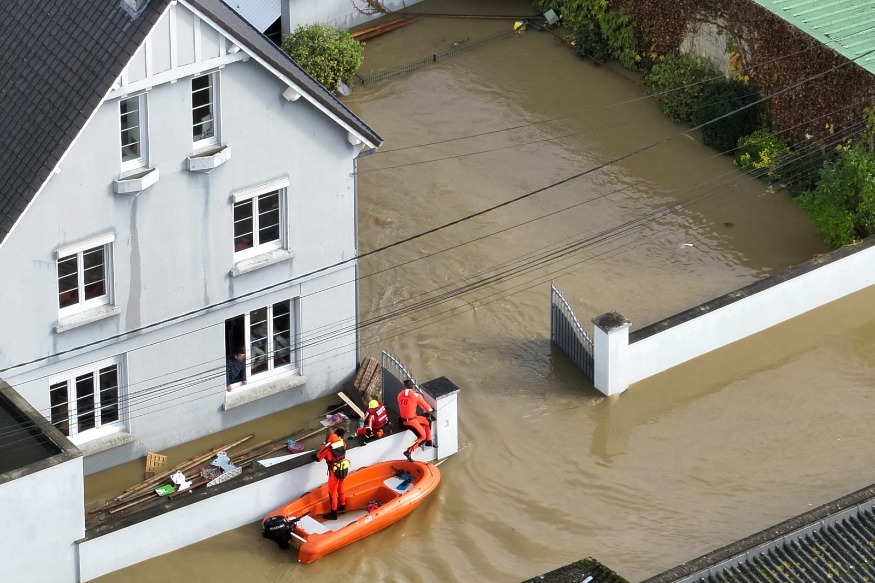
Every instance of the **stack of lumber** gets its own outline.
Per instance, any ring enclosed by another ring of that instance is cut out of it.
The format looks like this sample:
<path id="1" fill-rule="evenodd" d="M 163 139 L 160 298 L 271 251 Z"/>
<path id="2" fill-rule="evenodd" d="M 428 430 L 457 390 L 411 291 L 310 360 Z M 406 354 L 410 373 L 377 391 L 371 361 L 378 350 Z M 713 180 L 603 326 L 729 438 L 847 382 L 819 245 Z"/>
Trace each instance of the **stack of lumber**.
<path id="1" fill-rule="evenodd" d="M 382 401 L 382 368 L 377 360 L 371 357 L 367 357 L 362 362 L 357 372 L 353 385 L 362 395 L 362 400 L 366 403 L 372 399 Z"/>
<path id="2" fill-rule="evenodd" d="M 216 468 L 210 464 L 222 451 L 226 452 L 232 464 L 238 467 L 244 467 L 259 459 L 286 448 L 288 440 L 301 441 L 325 431 L 324 427 L 320 425 L 301 430 L 280 439 L 263 441 L 242 451 L 234 453 L 228 451 L 250 440 L 254 435 L 249 435 L 234 442 L 214 448 L 198 456 L 159 473 L 125 490 L 122 494 L 104 502 L 85 516 L 87 520 L 103 517 L 118 516 L 138 511 L 152 506 L 163 499 L 177 497 L 195 489 L 206 485 L 216 477 Z M 159 486 L 172 483 L 171 476 L 180 471 L 191 484 L 188 489 L 165 496 L 161 496 L 155 491 Z"/>
<path id="3" fill-rule="evenodd" d="M 364 29 L 350 33 L 353 38 L 360 42 L 373 38 L 419 20 L 423 16 L 417 16 L 401 15 L 400 17 L 390 21 Z"/>

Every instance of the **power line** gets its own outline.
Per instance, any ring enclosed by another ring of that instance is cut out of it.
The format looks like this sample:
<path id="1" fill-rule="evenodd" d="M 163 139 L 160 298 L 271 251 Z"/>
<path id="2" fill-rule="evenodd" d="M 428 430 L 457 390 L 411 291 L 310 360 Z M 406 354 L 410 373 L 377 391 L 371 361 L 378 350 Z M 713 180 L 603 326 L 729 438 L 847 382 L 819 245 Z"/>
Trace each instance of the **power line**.
<path id="1" fill-rule="evenodd" d="M 214 378 L 223 377 L 222 368 L 217 368 L 179 379 L 175 379 L 171 384 L 165 383 L 156 387 L 151 388 L 147 391 L 138 393 L 131 393 L 124 395 L 121 400 L 120 408 L 126 400 L 126 407 L 129 411 L 127 418 L 128 419 L 140 416 L 155 412 L 149 410 L 152 405 L 144 404 L 162 396 L 163 393 L 171 391 L 175 392 L 182 388 L 195 386 Z M 606 230 L 587 241 L 580 241 L 575 243 L 576 249 L 572 247 L 568 247 L 563 251 L 558 249 L 551 254 L 558 254 L 559 259 L 566 256 L 570 256 L 573 252 L 608 240 L 612 237 L 616 237 L 619 234 L 625 235 L 632 232 L 637 227 L 647 223 L 642 219 L 655 217 L 675 209 L 687 207 L 691 206 L 713 196 L 723 189 L 715 187 L 714 191 L 710 194 L 698 195 L 689 201 L 675 205 L 664 207 L 657 209 L 647 217 L 639 217 L 621 226 L 621 228 L 614 228 Z M 476 289 L 497 283 L 507 279 L 507 275 L 515 277 L 523 273 L 530 271 L 534 268 L 543 267 L 546 256 L 534 257 L 525 269 L 508 270 L 506 273 L 494 275 L 484 280 L 478 281 L 476 286 L 470 286 L 462 291 L 456 290 L 445 293 L 441 298 L 433 298 L 427 302 L 433 305 L 455 298 L 466 293 L 471 293 Z M 212 394 L 217 385 L 208 385 L 194 393 L 207 393 Z M 500 299 L 513 294 L 508 294 L 502 291 L 491 294 L 499 296 L 495 299 Z M 146 405 L 137 407 L 142 412 L 138 415 L 134 415 L 135 407 L 138 403 Z M 402 310 L 396 311 L 396 316 L 406 312 L 411 311 L 409 307 Z M 186 398 L 192 394 L 191 392 L 170 401 Z M 641 242 L 637 242 L 634 246 L 639 246 L 649 241 L 650 239 Z M 158 401 L 158 404 L 166 404 L 168 400 Z M 674 227 L 662 230 L 675 231 Z M 447 311 L 453 313 L 457 309 L 453 308 Z M 187 402 L 194 402 L 197 398 L 184 401 Z M 550 277 L 555 278 L 556 274 L 551 272 Z M 481 298 L 476 301 L 483 304 L 483 299 Z M 419 305 L 416 309 L 421 309 L 426 306 Z M 161 410 L 165 410 L 172 406 L 169 405 Z M 627 188 L 626 187 L 613 192 L 618 192 Z M 566 273 L 575 270 L 569 270 L 566 267 Z M 614 249 L 609 251 L 621 252 Z M 555 258 L 547 263 L 557 260 Z M 749 173 L 750 177 L 754 173 Z M 524 289 L 530 289 L 530 286 Z M 329 351 L 333 353 L 337 351 Z M 185 384 L 181 384 L 184 380 Z"/>
<path id="2" fill-rule="evenodd" d="M 852 59 L 845 61 L 826 70 L 812 75 L 793 84 L 699 125 L 673 134 L 647 145 L 545 186 L 484 209 L 364 253 L 354 257 L 321 267 L 304 274 L 231 298 L 202 307 L 124 332 L 49 355 L 0 369 L 0 373 L 43 361 L 49 358 L 60 356 L 89 347 L 119 339 L 179 320 L 187 318 L 298 281 L 332 270 L 344 265 L 407 243 L 499 209 L 574 180 L 644 152 L 713 123 L 719 121 L 813 80 L 846 66 L 875 52 L 875 48 Z"/>

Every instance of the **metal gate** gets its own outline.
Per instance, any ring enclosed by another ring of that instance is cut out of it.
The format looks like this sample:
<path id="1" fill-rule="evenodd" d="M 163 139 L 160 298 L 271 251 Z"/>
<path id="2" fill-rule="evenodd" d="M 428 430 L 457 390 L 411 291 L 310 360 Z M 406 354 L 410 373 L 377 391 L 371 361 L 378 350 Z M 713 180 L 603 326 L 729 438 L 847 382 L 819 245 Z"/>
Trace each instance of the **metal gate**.
<path id="1" fill-rule="evenodd" d="M 381 353 L 382 382 L 384 399 L 392 399 L 392 404 L 400 391 L 401 392 L 403 381 L 408 378 L 412 380 L 417 387 L 419 386 L 416 380 L 402 363 L 391 354 L 384 350 Z"/>
<path id="2" fill-rule="evenodd" d="M 581 370 L 588 378 L 593 379 L 594 371 L 593 341 L 583 328 L 567 301 L 557 287 L 551 281 L 551 341 L 559 347 Z"/>

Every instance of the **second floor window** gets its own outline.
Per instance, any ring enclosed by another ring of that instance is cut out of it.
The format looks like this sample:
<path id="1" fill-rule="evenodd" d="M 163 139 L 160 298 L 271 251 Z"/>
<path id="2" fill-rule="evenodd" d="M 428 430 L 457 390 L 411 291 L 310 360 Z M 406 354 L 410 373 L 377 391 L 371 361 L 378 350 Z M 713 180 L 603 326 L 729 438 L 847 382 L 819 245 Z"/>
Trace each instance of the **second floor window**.
<path id="1" fill-rule="evenodd" d="M 192 92 L 192 113 L 193 143 L 195 149 L 218 143 L 217 130 L 217 112 L 216 89 L 217 75 L 214 73 L 193 78 L 191 82 Z"/>
<path id="2" fill-rule="evenodd" d="M 282 247 L 282 219 L 283 215 L 282 206 L 284 189 L 269 192 L 234 203 L 234 247 L 235 253 L 245 253 L 250 250 L 260 252 Z"/>
<path id="3" fill-rule="evenodd" d="M 110 303 L 110 274 L 112 235 L 90 240 L 80 244 L 57 251 L 58 293 L 59 308 L 62 314 Z"/>
<path id="4" fill-rule="evenodd" d="M 127 171 L 145 167 L 147 163 L 146 116 L 146 98 L 144 93 L 136 96 L 126 98 L 119 101 L 121 157 L 121 171 Z"/>
<path id="5" fill-rule="evenodd" d="M 90 370 L 82 370 L 73 373 L 67 378 L 58 379 L 50 385 L 51 423 L 66 436 L 74 436 L 88 431 L 106 427 L 120 423 L 120 362 L 115 359 L 98 364 Z"/>

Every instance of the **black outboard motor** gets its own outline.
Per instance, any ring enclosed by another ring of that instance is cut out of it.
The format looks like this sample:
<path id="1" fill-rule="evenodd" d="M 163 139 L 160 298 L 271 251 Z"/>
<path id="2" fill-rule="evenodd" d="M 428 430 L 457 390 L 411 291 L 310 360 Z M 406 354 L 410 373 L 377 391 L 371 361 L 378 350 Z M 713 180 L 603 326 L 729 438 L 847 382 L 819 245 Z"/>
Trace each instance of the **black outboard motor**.
<path id="1" fill-rule="evenodd" d="M 266 519 L 263 524 L 263 537 L 270 539 L 277 543 L 281 549 L 288 549 L 292 531 L 294 527 L 293 523 L 289 523 L 284 516 L 279 515 L 277 516 L 272 516 Z"/>

